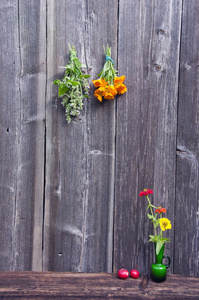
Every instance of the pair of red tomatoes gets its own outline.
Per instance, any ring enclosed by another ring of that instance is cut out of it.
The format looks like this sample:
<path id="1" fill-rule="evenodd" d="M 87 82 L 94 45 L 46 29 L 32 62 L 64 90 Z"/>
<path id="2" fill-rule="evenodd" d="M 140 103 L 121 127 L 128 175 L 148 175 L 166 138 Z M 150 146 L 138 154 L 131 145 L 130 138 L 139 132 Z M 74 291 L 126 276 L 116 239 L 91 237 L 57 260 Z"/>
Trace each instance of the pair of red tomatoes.
<path id="1" fill-rule="evenodd" d="M 118 273 L 118 277 L 122 279 L 125 279 L 129 277 L 129 273 L 128 270 L 127 270 L 123 268 L 119 270 Z M 135 279 L 139 277 L 139 272 L 135 269 L 130 271 L 130 276 Z"/>

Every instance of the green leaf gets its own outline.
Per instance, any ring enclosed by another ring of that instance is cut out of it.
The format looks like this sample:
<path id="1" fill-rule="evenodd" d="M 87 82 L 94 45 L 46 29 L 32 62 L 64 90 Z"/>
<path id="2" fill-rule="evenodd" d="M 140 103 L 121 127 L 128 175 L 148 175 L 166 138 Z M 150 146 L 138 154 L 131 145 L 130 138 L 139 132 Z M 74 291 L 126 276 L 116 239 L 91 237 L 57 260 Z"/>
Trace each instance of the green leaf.
<path id="1" fill-rule="evenodd" d="M 161 240 L 163 243 L 167 242 L 171 242 L 170 239 L 171 238 L 161 238 Z"/>
<path id="2" fill-rule="evenodd" d="M 101 77 L 102 73 L 102 70 L 97 76 L 97 77 Z"/>
<path id="3" fill-rule="evenodd" d="M 87 95 L 83 95 L 83 97 L 89 98 L 89 96 Z"/>
<path id="4" fill-rule="evenodd" d="M 81 63 L 78 58 L 74 58 L 76 59 L 73 59 L 74 63 L 77 68 L 80 68 L 82 66 Z"/>
<path id="5" fill-rule="evenodd" d="M 158 255 L 164 243 L 165 242 L 163 242 L 159 240 L 158 240 L 156 244 L 156 254 Z"/>
<path id="6" fill-rule="evenodd" d="M 64 94 L 68 92 L 69 90 L 70 89 L 66 86 L 62 84 L 59 86 L 58 97 L 59 97 Z"/>
<path id="7" fill-rule="evenodd" d="M 147 214 L 147 215 L 149 219 L 153 219 L 153 216 L 149 214 Z"/>
<path id="8" fill-rule="evenodd" d="M 149 210 L 147 209 L 151 206 L 149 205 L 148 205 L 146 210 Z"/>
<path id="9" fill-rule="evenodd" d="M 68 82 L 72 84 L 74 86 L 80 85 L 80 83 L 76 81 L 68 80 Z"/>
<path id="10" fill-rule="evenodd" d="M 154 227 L 156 228 L 159 224 L 160 219 L 157 219 L 155 222 Z"/>
<path id="11" fill-rule="evenodd" d="M 152 235 L 149 235 L 150 239 L 149 242 L 152 241 L 153 242 L 157 242 L 157 237 Z"/>
<path id="12" fill-rule="evenodd" d="M 54 83 L 52 84 L 59 85 L 61 81 L 58 79 L 57 79 L 53 82 Z"/>
<path id="13" fill-rule="evenodd" d="M 79 77 L 80 79 L 83 78 L 90 78 L 91 75 L 80 75 Z"/>
<path id="14" fill-rule="evenodd" d="M 156 209 L 159 208 L 151 204 L 151 208 L 152 207 Z"/>

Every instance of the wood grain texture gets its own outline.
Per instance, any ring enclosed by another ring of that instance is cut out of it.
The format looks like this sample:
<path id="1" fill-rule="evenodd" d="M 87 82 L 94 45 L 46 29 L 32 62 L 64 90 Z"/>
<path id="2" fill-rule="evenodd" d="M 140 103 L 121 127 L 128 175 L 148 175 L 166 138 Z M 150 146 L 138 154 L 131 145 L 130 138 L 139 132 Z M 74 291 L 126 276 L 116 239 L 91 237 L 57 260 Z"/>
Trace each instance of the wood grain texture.
<path id="1" fill-rule="evenodd" d="M 63 70 L 58 68 L 67 64 L 69 59 L 68 50 L 68 44 L 75 45 L 78 57 L 87 67 L 86 73 L 90 73 L 93 80 L 99 74 L 103 66 L 105 59 L 102 46 L 108 43 L 112 48 L 113 59 L 116 59 L 117 39 L 117 28 L 114 22 L 117 18 L 118 1 L 87 1 L 48 1 L 47 5 L 48 21 L 48 76 L 47 99 L 47 130 L 46 143 L 47 147 L 46 164 L 46 189 L 45 212 L 44 253 L 44 270 L 63 271 L 112 271 L 112 242 L 113 220 L 113 194 L 114 174 L 115 106 L 114 101 L 106 101 L 102 104 L 93 97 L 94 88 L 91 83 L 90 99 L 85 101 L 84 111 L 69 124 L 66 122 L 63 108 L 57 96 L 58 92 L 57 87 L 52 85 L 52 81 L 56 78 L 62 78 Z"/>
<path id="2" fill-rule="evenodd" d="M 180 70 L 179 103 L 178 116 L 177 161 L 176 201 L 175 240 L 175 259 L 174 272 L 182 274 L 193 274 L 199 277 L 199 259 L 198 255 L 199 245 L 199 192 L 198 188 L 199 180 L 199 166 L 198 162 L 199 158 L 199 113 L 199 89 L 198 91 L 199 77 L 198 69 L 199 67 L 199 22 L 198 17 L 199 5 L 198 1 L 183 1 L 183 8 L 182 40 L 181 45 Z"/>
<path id="3" fill-rule="evenodd" d="M 114 272 L 123 265 L 128 269 L 134 268 L 137 264 L 141 272 L 149 272 L 149 266 L 153 262 L 154 244 L 148 244 L 148 235 L 153 233 L 153 229 L 146 215 L 147 201 L 144 197 L 139 197 L 139 192 L 145 188 L 154 189 L 154 196 L 150 198 L 154 204 L 167 208 L 167 216 L 174 224 L 175 184 L 175 174 L 176 158 L 175 154 L 176 144 L 177 111 L 178 91 L 178 75 L 181 17 L 182 1 L 120 1 L 119 12 L 119 73 L 126 75 L 126 84 L 129 91 L 117 101 L 117 127 L 116 150 L 115 207 L 114 261 Z M 166 244 L 166 251 L 173 261 L 174 235 L 174 228 L 169 234 L 172 241 L 171 245 Z"/>
<path id="4" fill-rule="evenodd" d="M 199 250 L 198 154 L 199 138 L 198 105 L 199 23 L 198 18 L 199 4 L 197 0 L 145 0 L 141 1 L 123 0 L 58 0 L 0 0 L 0 86 L 1 90 L 0 99 L 0 231 L 1 235 L 0 252 L 0 271 L 13 270 L 17 271 L 32 270 L 88 272 L 116 271 L 124 264 L 129 270 L 137 264 L 141 273 L 147 273 L 153 260 L 154 245 L 147 242 L 152 229 L 146 214 L 146 199 L 139 197 L 139 192 L 146 187 L 154 190 L 153 203 L 167 208 L 167 216 L 172 222 L 172 229 L 169 233 L 172 243 L 166 245 L 166 251 L 172 262 L 169 273 L 199 276 Z M 62 78 L 64 71 L 58 67 L 68 64 L 68 43 L 75 45 L 79 59 L 86 67 L 86 73 L 90 74 L 90 99 L 85 99 L 83 112 L 69 124 L 65 121 L 64 110 L 58 97 L 57 86 L 52 85 L 53 79 Z M 96 79 L 105 61 L 103 48 L 107 43 L 112 49 L 112 56 L 119 69 L 119 75 L 125 75 L 128 92 L 113 101 L 106 100 L 101 103 L 93 96 L 94 88 L 91 80 Z"/>
<path id="5" fill-rule="evenodd" d="M 1 217 L 1 230 L 2 238 L 0 256 L 0 266 L 1 270 L 30 270 L 34 269 L 41 270 L 42 266 L 42 227 L 43 217 L 42 213 L 43 203 L 43 183 L 44 174 L 43 169 L 44 163 L 44 131 L 45 105 L 45 57 L 46 53 L 45 32 L 45 20 L 39 16 L 45 17 L 45 1 L 1 1 L 0 7 L 1 19 L 4 28 L 1 32 L 1 109 L 2 113 L 1 120 L 1 160 L 0 164 L 1 170 Z"/>
<path id="6" fill-rule="evenodd" d="M 90 273 L 71 273 L 49 272 L 0 272 L 0 299 L 27 299 L 199 299 L 199 278 L 189 277 L 181 277 L 177 275 L 168 275 L 166 281 L 158 284 L 150 280 L 144 290 L 142 284 L 146 275 L 143 276 L 135 280 L 129 277 L 128 279 L 124 280 L 119 279 L 116 274 L 110 274 L 100 273 L 96 274 Z"/>
<path id="7" fill-rule="evenodd" d="M 14 243 L 14 234 L 13 230 L 15 225 L 16 188 L 17 161 L 16 156 L 18 145 L 18 120 L 17 116 L 20 112 L 19 97 L 19 82 L 18 75 L 20 71 L 20 65 L 18 51 L 18 29 L 16 25 L 18 21 L 17 5 L 17 1 L 1 1 L 0 6 L 0 17 L 2 29 L 0 32 L 0 38 L 1 42 L 0 47 L 0 67 L 1 71 L 0 76 L 0 86 L 1 90 L 0 99 L 0 103 L 1 117 L 0 122 L 1 126 L 0 135 L 0 186 L 1 216 L 0 229 L 1 233 L 0 254 L 0 268 L 2 271 L 12 269 L 14 266 L 12 261 L 13 259 L 13 251 L 12 247 Z M 8 84 L 13 87 L 12 89 L 8 88 Z"/>

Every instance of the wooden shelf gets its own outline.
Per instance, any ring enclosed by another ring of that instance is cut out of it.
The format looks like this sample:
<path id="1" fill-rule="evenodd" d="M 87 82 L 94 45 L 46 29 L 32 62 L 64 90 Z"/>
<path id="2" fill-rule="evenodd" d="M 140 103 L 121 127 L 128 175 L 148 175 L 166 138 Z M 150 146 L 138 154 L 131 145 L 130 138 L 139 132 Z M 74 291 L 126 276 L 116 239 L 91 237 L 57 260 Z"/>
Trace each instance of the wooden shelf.
<path id="1" fill-rule="evenodd" d="M 156 283 L 151 280 L 147 274 L 143 275 L 136 279 L 129 278 L 125 280 L 119 279 L 116 274 L 102 273 L 72 273 L 50 272 L 0 272 L 0 299 L 199 299 L 199 278 L 191 277 L 183 277 L 179 275 L 168 275 L 166 281 L 161 283 Z"/>

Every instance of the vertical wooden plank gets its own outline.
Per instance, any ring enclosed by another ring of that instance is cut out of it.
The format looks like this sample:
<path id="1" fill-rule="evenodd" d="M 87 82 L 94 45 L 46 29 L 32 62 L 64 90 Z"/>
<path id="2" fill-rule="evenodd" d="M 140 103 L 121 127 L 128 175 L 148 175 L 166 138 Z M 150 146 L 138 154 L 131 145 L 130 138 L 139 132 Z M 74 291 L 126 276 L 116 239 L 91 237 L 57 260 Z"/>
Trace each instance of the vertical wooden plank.
<path id="1" fill-rule="evenodd" d="M 198 1 L 190 0 L 192 1 L 183 1 L 183 14 L 181 50 L 180 63 L 180 80 L 179 97 L 178 120 L 177 153 L 177 169 L 176 192 L 176 201 L 175 244 L 175 259 L 174 272 L 184 275 L 188 275 L 199 276 L 199 199 L 199 193 L 198 189 L 199 183 L 199 167 L 198 163 L 199 133 L 199 121 L 198 117 L 199 105 L 199 92 L 198 88 L 199 84 L 199 55 L 198 51 L 199 47 L 199 21 L 198 17 L 199 5 Z"/>
<path id="2" fill-rule="evenodd" d="M 45 129 L 44 125 L 45 113 L 45 83 L 46 79 L 45 64 L 46 50 L 45 39 L 46 35 L 45 30 L 45 18 L 46 6 L 45 1 L 1 1 L 1 15 L 4 29 L 1 33 L 1 86 L 1 106 L 3 114 L 1 120 L 2 124 L 1 143 L 1 160 L 0 164 L 1 170 L 1 209 L 2 216 L 1 231 L 3 235 L 1 246 L 1 270 L 41 270 L 42 266 L 42 253 L 43 185 L 44 151 L 44 137 Z"/>
<path id="3" fill-rule="evenodd" d="M 149 188 L 154 190 L 153 204 L 167 207 L 169 220 L 174 223 L 175 175 L 176 155 L 176 135 L 177 113 L 178 78 L 179 52 L 180 43 L 181 11 L 182 1 L 126 1 L 120 1 L 119 18 L 119 46 L 118 54 L 120 75 L 126 75 L 126 83 L 129 91 L 117 101 L 117 123 L 116 156 L 115 205 L 114 263 L 114 272 L 123 265 L 129 269 L 137 264 L 141 273 L 149 272 L 150 265 L 153 261 L 154 245 L 148 242 L 148 235 L 152 233 L 153 229 L 146 215 L 147 200 L 139 196 L 139 192 L 145 188 Z M 169 235 L 173 242 L 166 246 L 166 252 L 173 258 L 172 252 L 174 245 L 174 225 Z"/>
<path id="4" fill-rule="evenodd" d="M 79 60 L 87 66 L 87 72 L 91 73 L 92 79 L 96 79 L 103 66 L 105 59 L 102 46 L 108 43 L 112 48 L 113 59 L 116 59 L 117 39 L 117 17 L 118 1 L 103 0 L 99 1 L 62 1 L 51 1 L 47 1 L 48 9 L 47 17 L 48 37 L 48 65 L 47 108 L 47 127 L 46 184 L 45 220 L 44 241 L 44 270 L 61 271 L 80 271 L 89 272 L 112 271 L 112 252 L 114 163 L 115 105 L 114 101 L 105 101 L 101 103 L 93 97 L 94 88 L 91 83 L 90 99 L 84 101 L 84 111 L 69 124 L 65 120 L 64 110 L 57 96 L 57 87 L 52 85 L 52 81 L 57 78 L 62 78 L 64 71 L 57 66 L 65 66 L 68 62 L 68 43 L 75 45 Z"/>
<path id="5" fill-rule="evenodd" d="M 17 115 L 19 112 L 19 86 L 18 77 L 20 66 L 18 52 L 18 29 L 17 25 L 18 21 L 17 4 L 16 0 L 6 1 L 0 1 L 0 20 L 1 24 L 0 39 L 1 40 L 0 47 L 0 70 L 0 86 L 1 90 L 0 99 L 0 103 L 1 117 L 0 122 L 1 126 L 0 135 L 0 201 L 1 205 L 0 230 L 1 234 L 0 253 L 0 269 L 3 271 L 12 269 L 12 255 L 13 235 L 12 231 L 14 223 L 15 206 L 16 188 L 15 190 L 16 184 L 15 180 L 17 167 L 16 152 L 18 146 L 17 135 Z"/>

